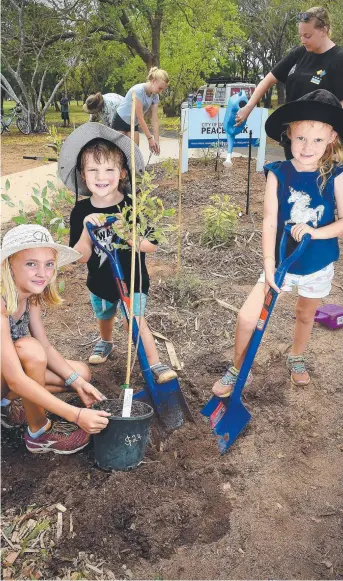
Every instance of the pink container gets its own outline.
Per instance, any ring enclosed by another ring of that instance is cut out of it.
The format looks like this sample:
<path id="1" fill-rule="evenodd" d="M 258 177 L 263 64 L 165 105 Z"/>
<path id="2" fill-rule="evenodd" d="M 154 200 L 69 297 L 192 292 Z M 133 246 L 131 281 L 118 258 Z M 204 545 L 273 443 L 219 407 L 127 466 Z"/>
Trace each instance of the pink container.
<path id="1" fill-rule="evenodd" d="M 315 321 L 320 323 L 331 329 L 343 328 L 343 306 L 336 305 L 332 304 L 327 304 L 317 309 L 315 316 Z"/>

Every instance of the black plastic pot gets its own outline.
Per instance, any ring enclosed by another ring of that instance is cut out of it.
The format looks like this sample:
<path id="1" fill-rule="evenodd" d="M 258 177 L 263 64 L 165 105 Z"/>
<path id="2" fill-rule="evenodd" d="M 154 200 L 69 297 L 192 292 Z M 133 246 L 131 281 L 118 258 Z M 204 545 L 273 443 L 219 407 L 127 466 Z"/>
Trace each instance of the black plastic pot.
<path id="1" fill-rule="evenodd" d="M 143 460 L 146 446 L 149 435 L 149 429 L 153 414 L 153 408 L 145 403 L 133 400 L 132 407 L 131 417 L 127 418 L 121 416 L 122 410 L 122 404 L 116 400 L 106 400 L 106 401 L 95 404 L 94 408 L 108 411 L 112 414 L 109 418 L 109 423 L 107 427 L 98 434 L 94 435 L 94 451 L 96 464 L 102 469 L 108 471 L 124 471 L 137 467 Z"/>

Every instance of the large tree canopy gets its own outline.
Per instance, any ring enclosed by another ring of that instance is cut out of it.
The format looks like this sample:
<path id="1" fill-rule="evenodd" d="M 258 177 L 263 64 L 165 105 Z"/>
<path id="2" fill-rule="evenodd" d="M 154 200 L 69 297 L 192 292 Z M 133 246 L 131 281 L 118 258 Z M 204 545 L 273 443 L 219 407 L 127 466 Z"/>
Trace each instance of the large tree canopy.
<path id="1" fill-rule="evenodd" d="M 174 114 L 187 93 L 195 89 L 213 74 L 241 76 L 257 83 L 298 41 L 296 19 L 297 12 L 308 9 L 308 2 L 301 0 L 210 0 L 203 2 L 191 0 L 3 0 L 2 13 L 3 67 L 1 77 L 1 85 L 11 97 L 22 105 L 30 118 L 33 129 L 38 130 L 47 108 L 64 86 L 68 77 L 68 89 L 85 99 L 88 94 L 97 90 L 124 93 L 133 83 L 143 81 L 152 64 L 168 70 L 171 81 L 169 90 L 163 101 L 166 114 Z M 343 43 L 342 12 L 342 1 L 322 0 L 321 4 L 330 10 L 333 23 L 333 41 Z M 281 85 L 278 89 L 279 101 L 282 102 L 283 91 Z M 44 94 L 45 105 L 41 108 L 41 98 Z"/>

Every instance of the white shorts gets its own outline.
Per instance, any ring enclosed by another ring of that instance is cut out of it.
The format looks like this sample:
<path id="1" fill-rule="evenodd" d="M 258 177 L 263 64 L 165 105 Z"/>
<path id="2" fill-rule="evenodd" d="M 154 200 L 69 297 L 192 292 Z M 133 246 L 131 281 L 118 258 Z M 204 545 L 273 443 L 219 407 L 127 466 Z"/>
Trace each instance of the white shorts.
<path id="1" fill-rule="evenodd" d="M 298 295 L 307 298 L 323 298 L 329 295 L 331 290 L 332 282 L 334 275 L 334 264 L 330 263 L 329 265 L 318 271 L 308 275 L 300 275 L 287 273 L 282 286 L 281 290 L 288 292 L 293 290 L 293 286 L 298 287 Z M 263 272 L 259 277 L 258 282 L 265 283 L 265 273 Z"/>

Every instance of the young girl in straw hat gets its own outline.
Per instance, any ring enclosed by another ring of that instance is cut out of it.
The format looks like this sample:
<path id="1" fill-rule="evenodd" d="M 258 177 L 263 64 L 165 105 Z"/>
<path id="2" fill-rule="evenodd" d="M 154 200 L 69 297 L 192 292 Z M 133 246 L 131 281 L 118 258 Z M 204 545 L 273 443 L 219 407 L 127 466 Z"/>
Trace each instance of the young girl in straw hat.
<path id="1" fill-rule="evenodd" d="M 281 292 L 275 284 L 274 275 L 282 233 L 286 224 L 293 224 L 291 235 L 299 243 L 305 233 L 309 233 L 312 239 L 301 257 L 290 266 L 281 291 L 290 291 L 296 286 L 299 294 L 296 309 L 296 320 L 293 343 L 287 362 L 292 384 L 296 386 L 305 386 L 311 382 L 304 357 L 304 352 L 312 330 L 316 310 L 323 298 L 329 295 L 334 274 L 334 263 L 339 257 L 338 237 L 343 235 L 343 110 L 338 99 L 327 90 L 317 90 L 279 108 L 266 121 L 266 134 L 279 142 L 283 133 L 290 137 L 293 159 L 270 163 L 265 166 L 267 178 L 264 206 L 262 241 L 264 261 L 264 270 L 239 313 L 236 331 L 234 364 L 213 387 L 213 392 L 220 397 L 228 397 L 231 393 L 261 311 L 265 295 L 269 287 Z M 338 219 L 334 220 L 336 208 Z"/>
<path id="2" fill-rule="evenodd" d="M 8 231 L 4 237 L 1 252 L 2 277 L 1 324 L 1 424 L 7 427 L 23 424 L 26 418 L 28 427 L 24 437 L 27 449 L 34 453 L 54 452 L 60 454 L 71 454 L 85 447 L 89 440 L 89 434 L 100 432 L 108 423 L 108 413 L 70 405 L 52 394 L 73 389 L 87 407 L 106 398 L 89 383 L 90 374 L 86 365 L 80 362 L 67 360 L 49 343 L 41 319 L 41 307 L 62 303 L 56 288 L 57 268 L 77 260 L 80 254 L 66 246 L 56 244 L 48 230 L 40 225 L 20 225 Z M 52 423 L 46 416 L 45 410 L 60 416 L 73 424 L 63 423 Z"/>

